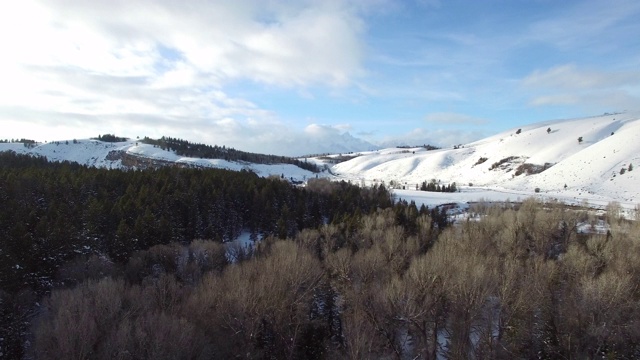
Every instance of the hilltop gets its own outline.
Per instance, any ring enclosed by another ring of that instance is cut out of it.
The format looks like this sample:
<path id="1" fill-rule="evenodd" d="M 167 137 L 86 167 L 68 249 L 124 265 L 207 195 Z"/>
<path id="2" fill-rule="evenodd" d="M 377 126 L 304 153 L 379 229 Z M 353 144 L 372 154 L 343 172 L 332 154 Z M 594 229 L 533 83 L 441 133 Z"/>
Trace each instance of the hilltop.
<path id="1" fill-rule="evenodd" d="M 78 163 L 82 165 L 111 169 L 142 169 L 151 167 L 170 166 L 209 168 L 217 168 L 238 171 L 252 171 L 261 176 L 282 176 L 293 181 L 302 181 L 315 176 L 317 173 L 286 162 L 298 162 L 298 160 L 289 158 L 247 153 L 246 154 L 267 157 L 271 160 L 270 163 L 259 163 L 247 161 L 203 158 L 178 155 L 178 152 L 169 148 L 151 143 L 145 143 L 141 140 L 119 139 L 123 141 L 103 141 L 96 139 L 65 140 L 46 143 L 17 143 L 0 143 L 0 151 L 14 151 L 20 154 L 27 154 L 35 156 L 43 156 L 52 161 L 68 161 Z M 273 161 L 274 158 L 282 158 L 280 163 Z M 225 151 L 239 152 L 232 148 Z M 299 161 L 304 163 L 304 158 Z"/>

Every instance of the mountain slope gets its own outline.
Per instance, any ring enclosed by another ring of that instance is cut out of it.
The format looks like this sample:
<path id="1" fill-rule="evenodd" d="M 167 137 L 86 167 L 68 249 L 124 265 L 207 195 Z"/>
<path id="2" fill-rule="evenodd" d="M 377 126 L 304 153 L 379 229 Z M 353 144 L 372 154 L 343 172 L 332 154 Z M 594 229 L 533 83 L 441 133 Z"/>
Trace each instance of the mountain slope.
<path id="1" fill-rule="evenodd" d="M 629 165 L 640 166 L 640 113 L 625 113 L 578 119 L 549 121 L 515 128 L 457 148 L 427 151 L 421 148 L 407 149 L 388 149 L 367 153 L 348 161 L 333 166 L 332 171 L 344 178 L 362 181 L 396 181 L 412 189 L 421 182 L 436 179 L 446 183 L 453 182 L 464 185 L 471 183 L 476 186 L 491 187 L 532 192 L 538 187 L 542 193 L 568 196 L 589 194 L 626 202 L 640 202 L 640 170 L 628 171 Z"/>

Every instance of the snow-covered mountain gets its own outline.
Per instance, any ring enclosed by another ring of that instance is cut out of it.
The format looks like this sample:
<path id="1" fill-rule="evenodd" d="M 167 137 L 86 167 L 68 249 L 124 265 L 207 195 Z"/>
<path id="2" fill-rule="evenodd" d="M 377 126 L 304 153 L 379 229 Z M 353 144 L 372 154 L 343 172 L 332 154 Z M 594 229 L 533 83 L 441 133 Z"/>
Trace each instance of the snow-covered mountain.
<path id="1" fill-rule="evenodd" d="M 578 119 L 548 121 L 514 128 L 487 138 L 455 148 L 428 151 L 422 148 L 401 149 L 393 148 L 365 153 L 353 159 L 334 165 L 331 171 L 343 178 L 364 183 L 379 181 L 399 183 L 409 189 L 415 189 L 416 184 L 436 179 L 444 183 L 455 182 L 459 185 L 509 190 L 519 193 L 542 194 L 563 198 L 581 198 L 613 200 L 629 204 L 640 203 L 640 169 L 632 168 L 640 165 L 640 113 L 621 113 Z"/>
<path id="2" fill-rule="evenodd" d="M 0 143 L 0 151 L 13 151 L 17 153 L 44 156 L 51 161 L 67 161 L 76 162 L 83 165 L 114 169 L 142 168 L 176 164 L 180 166 L 219 168 L 238 171 L 243 170 L 250 170 L 263 177 L 274 175 L 281 176 L 298 181 L 302 181 L 316 176 L 316 174 L 291 164 L 257 164 L 245 162 L 237 162 L 218 159 L 206 159 L 185 157 L 177 155 L 173 152 L 132 140 L 121 142 L 106 142 L 95 140 L 62 140 L 28 147 L 20 143 Z"/>
<path id="3" fill-rule="evenodd" d="M 341 132 L 331 127 L 316 125 L 310 125 L 304 131 L 305 135 L 299 139 L 290 139 L 291 143 L 286 145 L 291 149 L 289 153 L 297 154 L 297 156 L 304 154 L 333 154 L 376 150 L 380 149 L 380 147 L 353 136 L 348 132 Z"/>

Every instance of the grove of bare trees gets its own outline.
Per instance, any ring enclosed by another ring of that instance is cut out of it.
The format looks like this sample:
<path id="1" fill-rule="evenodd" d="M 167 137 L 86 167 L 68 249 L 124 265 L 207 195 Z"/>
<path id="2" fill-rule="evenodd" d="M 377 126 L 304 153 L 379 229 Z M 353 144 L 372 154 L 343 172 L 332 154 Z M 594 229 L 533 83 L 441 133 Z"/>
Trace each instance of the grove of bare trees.
<path id="1" fill-rule="evenodd" d="M 231 263 L 221 243 L 199 240 L 187 245 L 158 245 L 132 255 L 127 264 L 115 265 L 106 259 L 86 258 L 61 269 L 70 286 L 55 290 L 44 300 L 33 324 L 34 341 L 28 353 L 36 359 L 362 359 L 631 359 L 640 356 L 640 225 L 614 214 L 608 219 L 609 231 L 598 231 L 587 225 L 598 221 L 593 214 L 556 204 L 526 200 L 523 204 L 472 209 L 473 216 L 453 226 L 440 226 L 426 213 L 420 214 L 413 205 L 388 207 L 363 216 L 304 230 L 284 239 L 271 236 L 256 244 L 252 255 Z M 84 266 L 92 271 L 77 271 Z"/>

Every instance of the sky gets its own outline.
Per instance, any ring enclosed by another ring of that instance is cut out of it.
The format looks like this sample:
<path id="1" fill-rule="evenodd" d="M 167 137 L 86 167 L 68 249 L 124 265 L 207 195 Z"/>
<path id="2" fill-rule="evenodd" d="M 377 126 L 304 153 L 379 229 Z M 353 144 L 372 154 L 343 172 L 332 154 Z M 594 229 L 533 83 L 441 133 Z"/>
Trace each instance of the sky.
<path id="1" fill-rule="evenodd" d="M 331 151 L 359 151 L 376 146 L 421 145 L 449 146 L 473 141 L 518 126 L 546 120 L 580 117 L 640 109 L 640 4 L 634 0 L 580 1 L 532 0 L 349 0 L 235 0 L 231 1 L 181 0 L 23 0 L 0 2 L 0 139 L 24 138 L 46 141 L 93 137 L 107 133 L 134 138 L 169 136 L 201 143 L 223 145 L 246 151 L 296 156 Z"/>

